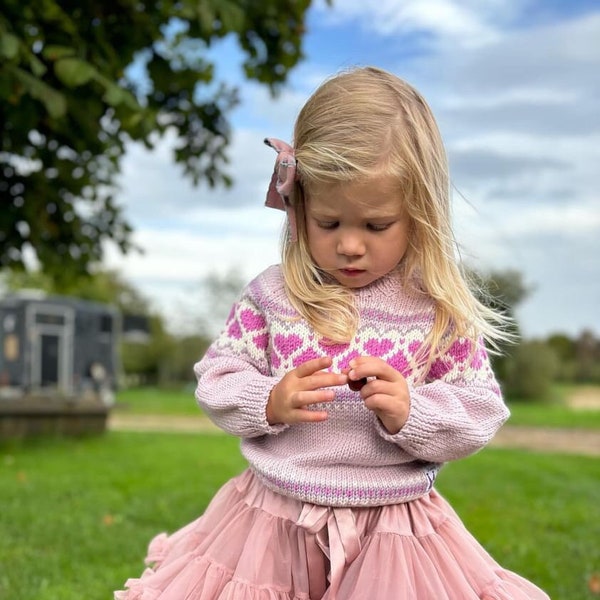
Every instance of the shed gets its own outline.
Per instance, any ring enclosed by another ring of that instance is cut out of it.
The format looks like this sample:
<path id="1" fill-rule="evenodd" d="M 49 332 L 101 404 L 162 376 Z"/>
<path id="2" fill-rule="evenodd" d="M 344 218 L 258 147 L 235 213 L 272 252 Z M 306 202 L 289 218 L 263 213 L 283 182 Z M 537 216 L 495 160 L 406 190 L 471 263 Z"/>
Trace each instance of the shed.
<path id="1" fill-rule="evenodd" d="M 11 437 L 44 432 L 79 433 L 104 430 L 109 408 L 113 402 L 119 368 L 118 341 L 120 330 L 120 315 L 117 309 L 111 306 L 69 297 L 49 296 L 37 291 L 23 291 L 0 299 L 0 437 Z"/>

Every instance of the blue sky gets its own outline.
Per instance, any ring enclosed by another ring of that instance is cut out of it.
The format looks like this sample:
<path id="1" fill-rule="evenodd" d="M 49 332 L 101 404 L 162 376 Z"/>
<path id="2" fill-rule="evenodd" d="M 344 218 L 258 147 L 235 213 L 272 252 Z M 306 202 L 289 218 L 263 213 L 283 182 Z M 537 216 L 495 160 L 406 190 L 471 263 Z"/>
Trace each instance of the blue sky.
<path id="1" fill-rule="evenodd" d="M 266 89 L 243 80 L 240 55 L 232 39 L 213 48 L 218 76 L 240 85 L 242 103 L 231 116 L 234 129 L 230 156 L 235 185 L 229 190 L 192 187 L 170 160 L 172 139 L 165 138 L 152 153 L 132 145 L 123 166 L 121 202 L 135 229 L 135 240 L 146 252 L 122 257 L 110 249 L 108 261 L 145 293 L 175 328 L 182 329 L 199 306 L 199 282 L 209 274 L 237 270 L 246 281 L 279 259 L 278 242 L 283 221 L 281 213 L 262 208 L 275 154 L 261 143 L 265 135 L 289 139 L 297 112 L 315 87 L 326 77 L 348 66 L 374 64 L 407 79 L 425 95 L 436 115 L 448 150 L 454 193 L 454 223 L 463 260 L 481 271 L 519 269 L 532 291 L 517 313 L 524 332 L 529 338 L 559 332 L 575 335 L 588 328 L 600 335 L 600 200 L 598 168 L 600 153 L 600 4 L 590 0 L 380 0 L 375 7 L 361 0 L 339 0 L 330 6 L 319 0 L 309 9 L 304 47 L 305 60 L 295 68 L 278 98 L 273 100 Z"/>

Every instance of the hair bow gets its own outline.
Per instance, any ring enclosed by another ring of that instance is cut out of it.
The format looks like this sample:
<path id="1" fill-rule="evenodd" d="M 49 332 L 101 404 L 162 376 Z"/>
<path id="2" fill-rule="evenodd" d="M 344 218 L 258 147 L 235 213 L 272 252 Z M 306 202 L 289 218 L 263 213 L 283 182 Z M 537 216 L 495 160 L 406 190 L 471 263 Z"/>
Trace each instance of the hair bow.
<path id="1" fill-rule="evenodd" d="M 267 138 L 263 141 L 277 152 L 274 170 L 267 193 L 265 206 L 286 211 L 291 242 L 297 241 L 297 230 L 294 209 L 290 202 L 290 197 L 293 191 L 296 178 L 296 166 L 297 162 L 294 155 L 294 149 L 288 144 L 280 140 L 273 138 Z"/>

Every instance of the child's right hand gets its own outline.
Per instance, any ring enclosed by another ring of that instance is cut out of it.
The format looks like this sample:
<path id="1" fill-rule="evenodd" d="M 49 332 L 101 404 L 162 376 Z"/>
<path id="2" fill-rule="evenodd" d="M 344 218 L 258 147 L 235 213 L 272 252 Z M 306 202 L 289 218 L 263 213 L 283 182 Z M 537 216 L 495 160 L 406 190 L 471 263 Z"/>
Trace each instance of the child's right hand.
<path id="1" fill-rule="evenodd" d="M 309 360 L 285 375 L 271 391 L 267 405 L 266 412 L 267 420 L 270 425 L 309 422 L 316 422 L 326 420 L 328 415 L 326 411 L 309 410 L 307 407 L 314 404 L 332 401 L 335 395 L 334 391 L 321 388 L 345 385 L 348 381 L 347 375 L 322 371 L 331 366 L 332 360 L 328 356 L 315 359 Z"/>

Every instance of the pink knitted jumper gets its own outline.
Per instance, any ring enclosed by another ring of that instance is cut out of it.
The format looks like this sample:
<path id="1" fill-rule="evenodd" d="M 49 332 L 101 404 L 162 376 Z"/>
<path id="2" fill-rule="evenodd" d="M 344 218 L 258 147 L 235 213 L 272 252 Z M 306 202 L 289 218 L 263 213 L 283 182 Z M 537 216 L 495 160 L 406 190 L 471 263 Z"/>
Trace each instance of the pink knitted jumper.
<path id="1" fill-rule="evenodd" d="M 251 282 L 232 309 L 223 331 L 194 369 L 198 380 L 196 398 L 202 408 L 221 429 L 242 438 L 241 449 L 252 470 L 267 487 L 283 495 L 319 505 L 343 507 L 374 506 L 406 502 L 428 493 L 442 463 L 470 455 L 485 446 L 509 415 L 482 343 L 474 354 L 468 341 L 459 339 L 432 366 L 425 382 L 419 382 L 415 372 L 415 356 L 433 325 L 433 302 L 424 295 L 404 290 L 397 273 L 389 275 L 354 293 L 361 320 L 356 335 L 350 344 L 327 344 L 297 313 L 286 296 L 280 267 L 272 266 Z M 317 407 L 328 412 L 329 418 L 324 422 L 270 426 L 266 419 L 266 405 L 271 389 L 286 373 L 308 360 L 326 355 L 333 359 L 332 371 L 341 372 L 353 357 L 364 355 L 380 357 L 404 375 L 410 389 L 410 412 L 406 424 L 395 436 L 388 433 L 374 413 L 365 408 L 359 392 L 351 391 L 346 385 L 335 388 L 335 400 Z"/>

